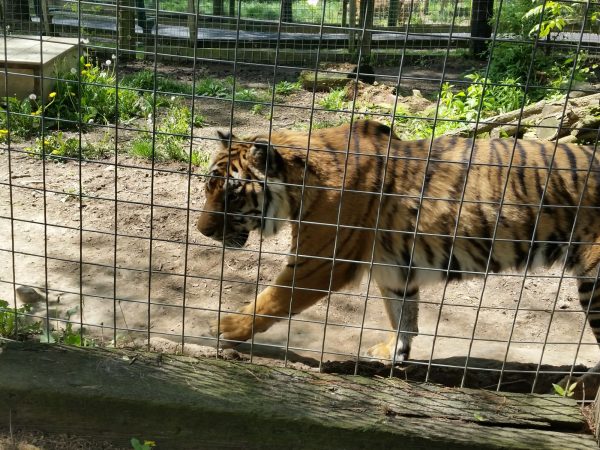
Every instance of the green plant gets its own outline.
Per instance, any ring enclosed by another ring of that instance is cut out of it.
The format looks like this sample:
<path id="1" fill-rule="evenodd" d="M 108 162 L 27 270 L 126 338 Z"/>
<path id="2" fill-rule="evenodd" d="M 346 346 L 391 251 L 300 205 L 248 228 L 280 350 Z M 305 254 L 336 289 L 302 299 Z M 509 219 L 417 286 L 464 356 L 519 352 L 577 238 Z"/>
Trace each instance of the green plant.
<path id="1" fill-rule="evenodd" d="M 342 89 L 335 89 L 330 92 L 323 98 L 319 102 L 320 106 L 327 110 L 331 110 L 338 111 L 343 110 L 345 103 L 345 89 L 341 88 Z"/>
<path id="2" fill-rule="evenodd" d="M 557 395 L 564 397 L 571 397 L 575 394 L 575 390 L 577 386 L 578 382 L 570 383 L 568 382 L 564 388 L 558 384 L 552 384 L 554 390 Z"/>
<path id="3" fill-rule="evenodd" d="M 154 71 L 147 70 L 143 70 L 124 76 L 121 81 L 120 86 L 149 91 L 154 91 L 155 87 L 155 75 Z M 190 83 L 183 82 L 178 80 L 174 80 L 162 74 L 156 74 L 156 90 L 163 93 L 188 94 L 192 94 L 192 87 Z"/>
<path id="4" fill-rule="evenodd" d="M 170 160 L 186 162 L 190 160 L 190 155 L 187 150 L 191 128 L 191 111 L 185 104 L 180 106 L 172 107 L 167 115 L 161 117 L 155 129 L 155 138 L 153 143 L 149 131 L 133 140 L 130 149 L 130 153 L 136 156 L 157 161 L 163 161 Z M 194 118 L 194 124 L 201 125 L 204 123 L 204 117 L 197 113 Z M 200 154 L 195 156 L 193 151 L 191 155 L 192 164 L 196 165 L 194 160 L 201 164 Z"/>
<path id="5" fill-rule="evenodd" d="M 151 448 L 156 446 L 156 442 L 149 440 L 144 440 L 144 443 L 140 442 L 137 438 L 132 438 L 130 442 L 134 450 L 151 450 Z"/>
<path id="6" fill-rule="evenodd" d="M 74 307 L 66 312 L 66 325 L 62 328 L 57 329 L 52 331 L 48 330 L 44 330 L 43 334 L 40 337 L 40 342 L 45 343 L 59 343 L 83 347 L 93 347 L 96 345 L 95 340 L 83 336 L 83 328 L 79 331 L 75 331 L 73 328 L 73 324 L 70 320 L 71 316 L 77 312 L 78 308 Z"/>
<path id="7" fill-rule="evenodd" d="M 36 156 L 41 158 L 45 156 L 50 157 L 59 157 L 74 158 L 79 157 L 80 152 L 79 139 L 72 137 L 65 137 L 64 133 L 60 131 L 46 135 L 42 138 L 36 138 L 33 146 L 25 148 L 31 156 Z"/>
<path id="8" fill-rule="evenodd" d="M 41 128 L 41 120 L 39 116 L 39 107 L 36 101 L 36 97 L 33 93 L 28 99 L 20 100 L 15 97 L 4 97 L 0 106 L 0 129 L 5 130 L 2 133 L 2 141 L 6 140 L 10 128 L 12 139 L 19 138 L 27 138 L 38 133 Z"/>
<path id="9" fill-rule="evenodd" d="M 0 299 L 0 337 L 20 340 L 41 333 L 42 329 L 42 325 L 41 321 L 32 321 L 30 317 L 31 310 L 31 306 L 27 304 L 17 308 L 13 308 L 9 306 L 8 302 Z"/>
<path id="10" fill-rule="evenodd" d="M 65 158 L 77 158 L 86 159 L 103 157 L 111 153 L 113 149 L 110 145 L 110 134 L 106 131 L 100 139 L 96 139 L 92 140 L 82 139 L 80 148 L 80 140 L 76 137 L 68 137 L 61 131 L 50 133 L 42 138 L 36 138 L 32 146 L 26 148 L 29 155 L 41 158 L 43 157 L 60 159 Z"/>
<path id="11" fill-rule="evenodd" d="M 116 89 L 116 79 L 111 59 L 102 63 L 98 60 L 94 61 L 83 55 L 80 59 L 78 68 L 72 68 L 69 72 L 59 75 L 52 104 L 45 107 L 45 114 L 49 119 L 57 122 L 57 126 L 68 127 L 73 127 L 73 123 L 100 123 L 104 124 L 113 123 L 118 119 L 123 121 L 136 117 L 142 117 L 148 110 L 148 98 L 131 89 Z"/>
<path id="12" fill-rule="evenodd" d="M 152 159 L 153 155 L 153 144 L 151 139 L 145 136 L 136 138 L 132 141 L 131 146 L 129 152 L 133 155 L 145 159 Z"/>
<path id="13" fill-rule="evenodd" d="M 202 96 L 220 98 L 231 98 L 233 87 L 233 81 L 232 77 L 226 77 L 225 79 L 221 80 L 205 77 L 206 78 L 201 78 L 196 81 L 195 91 L 195 95 Z"/>
<path id="14" fill-rule="evenodd" d="M 275 85 L 275 94 L 283 96 L 288 96 L 297 92 L 301 90 L 301 85 L 299 81 L 293 82 L 282 80 Z"/>

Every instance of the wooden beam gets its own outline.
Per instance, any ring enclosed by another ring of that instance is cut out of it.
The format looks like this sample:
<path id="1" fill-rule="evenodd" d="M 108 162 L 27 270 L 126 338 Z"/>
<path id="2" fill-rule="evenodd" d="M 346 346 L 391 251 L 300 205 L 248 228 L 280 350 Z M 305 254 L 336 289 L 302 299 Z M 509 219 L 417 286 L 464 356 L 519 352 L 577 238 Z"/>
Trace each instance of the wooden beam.
<path id="1" fill-rule="evenodd" d="M 304 449 L 331 448 L 476 449 L 576 449 L 597 448 L 593 435 L 580 433 L 585 422 L 575 401 L 553 395 L 524 395 L 465 389 L 453 389 L 430 384 L 411 384 L 398 379 L 343 376 L 211 359 L 197 359 L 118 350 L 11 343 L 0 348 L 0 426 L 71 434 L 108 440 L 123 446 L 133 437 L 155 440 L 160 448 L 271 448 Z"/>

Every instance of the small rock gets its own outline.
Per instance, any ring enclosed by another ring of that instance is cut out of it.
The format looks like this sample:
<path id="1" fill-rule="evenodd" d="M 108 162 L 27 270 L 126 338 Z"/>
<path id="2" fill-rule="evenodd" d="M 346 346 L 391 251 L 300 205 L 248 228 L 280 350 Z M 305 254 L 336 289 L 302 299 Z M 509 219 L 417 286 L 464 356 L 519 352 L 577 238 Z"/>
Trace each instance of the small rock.
<path id="1" fill-rule="evenodd" d="M 45 297 L 33 288 L 29 286 L 19 286 L 16 290 L 17 296 L 20 301 L 24 304 L 33 304 L 45 301 Z"/>

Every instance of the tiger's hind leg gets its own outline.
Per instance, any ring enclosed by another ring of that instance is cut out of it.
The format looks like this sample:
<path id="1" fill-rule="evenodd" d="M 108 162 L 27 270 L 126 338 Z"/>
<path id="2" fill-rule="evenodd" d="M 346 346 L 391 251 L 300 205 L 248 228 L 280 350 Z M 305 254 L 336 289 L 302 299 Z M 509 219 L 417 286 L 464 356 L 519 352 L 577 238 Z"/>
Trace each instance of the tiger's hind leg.
<path id="1" fill-rule="evenodd" d="M 598 267 L 594 267 L 581 275 L 583 278 L 578 279 L 578 290 L 579 298 L 582 309 L 587 314 L 587 320 L 594 334 L 596 340 L 600 346 L 600 279 L 597 279 L 598 271 Z M 600 361 L 586 373 L 578 377 L 565 376 L 559 384 L 564 388 L 574 383 L 577 383 L 574 393 L 575 398 L 588 400 L 595 398 L 597 392 L 600 386 Z M 598 266 L 598 262 L 592 265 Z"/>
<path id="2" fill-rule="evenodd" d="M 385 342 L 380 343 L 367 350 L 367 356 L 374 358 L 402 362 L 409 357 L 412 339 L 418 332 L 418 303 L 419 295 L 418 288 L 410 287 L 406 289 L 406 293 L 388 288 L 380 286 L 380 289 L 384 298 L 385 309 L 389 319 L 391 326 L 397 332 L 391 333 L 390 338 Z"/>

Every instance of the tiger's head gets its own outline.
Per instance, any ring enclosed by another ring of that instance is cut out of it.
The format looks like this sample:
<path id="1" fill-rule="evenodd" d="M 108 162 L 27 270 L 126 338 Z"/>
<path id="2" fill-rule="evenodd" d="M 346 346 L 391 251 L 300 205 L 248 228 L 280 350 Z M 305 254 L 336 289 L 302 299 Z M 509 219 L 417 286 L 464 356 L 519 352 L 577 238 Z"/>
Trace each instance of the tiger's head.
<path id="1" fill-rule="evenodd" d="M 212 159 L 205 188 L 206 201 L 197 223 L 198 230 L 206 236 L 223 242 L 228 247 L 243 247 L 251 231 L 262 230 L 262 236 L 272 235 L 280 229 L 284 221 L 276 219 L 287 219 L 289 215 L 289 204 L 285 186 L 284 167 L 285 162 L 278 150 L 264 138 L 257 137 L 242 141 L 228 133 L 218 132 L 222 146 Z"/>

